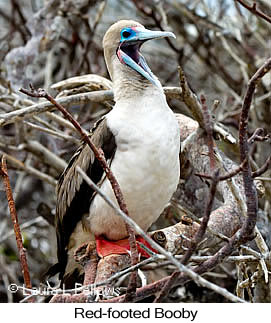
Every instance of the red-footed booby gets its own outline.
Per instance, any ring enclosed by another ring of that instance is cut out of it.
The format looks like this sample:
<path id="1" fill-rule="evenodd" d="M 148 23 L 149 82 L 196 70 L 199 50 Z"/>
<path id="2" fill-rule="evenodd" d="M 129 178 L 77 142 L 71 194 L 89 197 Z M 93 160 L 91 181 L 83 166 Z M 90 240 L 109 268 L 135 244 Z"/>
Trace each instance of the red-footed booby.
<path id="1" fill-rule="evenodd" d="M 180 137 L 178 124 L 173 113 L 167 104 L 161 84 L 157 78 L 151 71 L 140 51 L 141 45 L 148 40 L 165 37 L 175 37 L 173 33 L 169 32 L 147 30 L 138 22 L 127 20 L 122 20 L 112 25 L 106 33 L 103 39 L 104 54 L 106 63 L 113 85 L 115 104 L 114 108 L 96 123 L 90 134 L 92 142 L 99 148 L 103 149 L 106 158 L 121 188 L 130 216 L 143 230 L 147 230 L 157 219 L 176 189 L 179 179 L 180 167 L 179 163 Z M 73 258 L 73 253 L 81 244 L 95 239 L 99 242 L 98 246 L 102 249 L 100 241 L 112 241 L 112 250 L 117 253 L 114 242 L 128 237 L 124 222 L 105 201 L 88 186 L 76 170 L 78 164 L 109 198 L 117 203 L 110 184 L 89 146 L 83 143 L 74 155 L 60 178 L 57 188 L 57 205 L 56 209 L 58 250 L 58 268 L 62 282 L 67 283 L 77 266 Z M 98 254 L 104 255 L 103 251 L 98 249 Z M 116 247 L 124 243 L 116 243 Z M 125 246 L 128 247 L 128 239 Z"/>

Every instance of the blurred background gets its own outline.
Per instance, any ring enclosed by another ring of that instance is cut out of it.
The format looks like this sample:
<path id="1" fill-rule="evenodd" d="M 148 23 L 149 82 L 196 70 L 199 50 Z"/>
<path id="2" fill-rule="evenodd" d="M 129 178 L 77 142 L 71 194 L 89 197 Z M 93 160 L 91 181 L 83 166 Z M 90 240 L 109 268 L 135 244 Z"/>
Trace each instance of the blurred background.
<path id="1" fill-rule="evenodd" d="M 221 102 L 212 112 L 217 121 L 221 122 L 233 135 L 237 135 L 240 109 L 249 79 L 270 55 L 271 43 L 271 24 L 258 17 L 242 7 L 235 0 L 148 0 L 144 1 L 128 0 L 54 0 L 0 0 L 0 120 L 2 114 L 31 105 L 35 101 L 19 93 L 18 89 L 32 83 L 35 88 L 42 87 L 57 95 L 56 91 L 49 88 L 55 83 L 74 76 L 93 74 L 109 78 L 103 56 L 102 39 L 105 32 L 111 24 L 120 19 L 135 19 L 150 29 L 173 31 L 178 39 L 166 39 L 146 43 L 141 49 L 151 69 L 159 78 L 163 86 L 179 86 L 178 65 L 182 66 L 192 89 L 198 95 L 205 93 L 209 107 L 214 107 L 214 99 Z M 45 272 L 56 260 L 56 242 L 53 221 L 55 205 L 55 183 L 63 168 L 75 150 L 80 139 L 74 131 L 45 114 L 7 125 L 0 128 L 0 154 L 8 153 L 9 171 L 25 247 L 27 252 L 32 284 L 38 286 Z M 11 283 L 23 284 L 16 244 L 3 185 L 0 181 L 0 302 L 19 301 L 22 295 L 7 293 L 7 286 Z M 251 135 L 256 128 L 263 128 L 266 133 L 271 131 L 270 85 L 271 77 L 270 72 L 258 86 L 250 115 L 249 126 Z M 85 129 L 90 129 L 94 122 L 111 108 L 111 104 L 97 104 L 92 103 L 69 108 L 76 118 Z M 197 288 L 192 284 L 179 290 L 175 300 L 188 301 L 218 301 L 216 294 Z M 271 191 L 269 170 L 264 176 L 265 197 L 260 200 L 261 216 L 260 226 L 264 230 L 271 217 L 270 211 Z M 270 141 L 254 145 L 252 155 L 255 166 L 261 166 L 270 154 Z M 170 100 L 170 105 L 175 112 L 191 115 L 185 105 L 177 100 Z M 257 0 L 258 8 L 267 15 L 271 17 L 271 4 L 269 0 Z M 228 156 L 238 162 L 238 151 L 225 150 Z M 226 284 L 233 285 L 236 278 L 234 271 L 228 275 Z M 48 158 L 49 152 L 61 159 L 52 164 Z M 86 90 L 96 90 L 94 85 Z M 49 134 L 46 129 L 53 130 Z"/>

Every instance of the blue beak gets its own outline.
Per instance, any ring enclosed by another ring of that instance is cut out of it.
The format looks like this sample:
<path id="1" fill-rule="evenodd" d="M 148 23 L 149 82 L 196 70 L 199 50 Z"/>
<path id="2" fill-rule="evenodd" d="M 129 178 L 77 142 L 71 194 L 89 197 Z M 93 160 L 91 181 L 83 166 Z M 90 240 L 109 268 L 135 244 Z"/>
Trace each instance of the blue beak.
<path id="1" fill-rule="evenodd" d="M 151 71 L 146 62 L 143 56 L 139 51 L 141 46 L 144 42 L 148 40 L 161 38 L 170 37 L 176 38 L 172 32 L 156 31 L 146 30 L 148 29 L 138 27 L 124 28 L 121 33 L 121 38 L 119 47 L 117 51 L 117 55 L 121 63 L 127 65 L 136 71 L 151 82 L 151 83 L 159 87 L 160 83 Z"/>

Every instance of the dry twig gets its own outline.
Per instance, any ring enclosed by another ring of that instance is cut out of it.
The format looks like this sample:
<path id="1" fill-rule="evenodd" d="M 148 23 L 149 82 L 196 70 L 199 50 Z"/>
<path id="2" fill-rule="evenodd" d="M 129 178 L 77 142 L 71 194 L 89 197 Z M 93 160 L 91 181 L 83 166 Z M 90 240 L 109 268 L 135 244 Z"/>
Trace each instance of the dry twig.
<path id="1" fill-rule="evenodd" d="M 25 247 L 24 249 L 22 238 L 20 227 L 14 201 L 8 173 L 5 156 L 2 156 L 2 158 L 0 168 L 0 175 L 2 176 L 5 187 L 7 199 L 10 211 L 10 213 L 14 229 L 18 251 L 19 251 L 19 255 L 25 286 L 28 288 L 32 288 L 32 286 L 27 261 Z"/>
<path id="2" fill-rule="evenodd" d="M 254 14 L 261 18 L 265 20 L 266 22 L 271 23 L 271 17 L 267 15 L 261 11 L 257 8 L 257 4 L 254 0 L 251 6 L 244 1 L 242 0 L 234 0 L 236 1 L 241 5 Z"/>

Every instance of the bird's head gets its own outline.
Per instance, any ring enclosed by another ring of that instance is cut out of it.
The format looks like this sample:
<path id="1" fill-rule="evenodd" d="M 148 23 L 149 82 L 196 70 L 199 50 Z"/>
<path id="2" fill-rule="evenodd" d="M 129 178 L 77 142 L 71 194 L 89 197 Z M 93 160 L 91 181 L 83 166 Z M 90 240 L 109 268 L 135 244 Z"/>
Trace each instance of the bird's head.
<path id="1" fill-rule="evenodd" d="M 132 69 L 134 73 L 138 73 L 143 77 L 155 85 L 157 85 L 157 79 L 152 73 L 140 51 L 142 44 L 148 40 L 167 37 L 175 37 L 175 35 L 171 32 L 149 30 L 139 23 L 131 20 L 121 20 L 111 26 L 106 33 L 103 39 L 104 54 L 109 73 L 114 82 L 114 76 L 115 68 L 120 64 L 131 70 Z"/>

